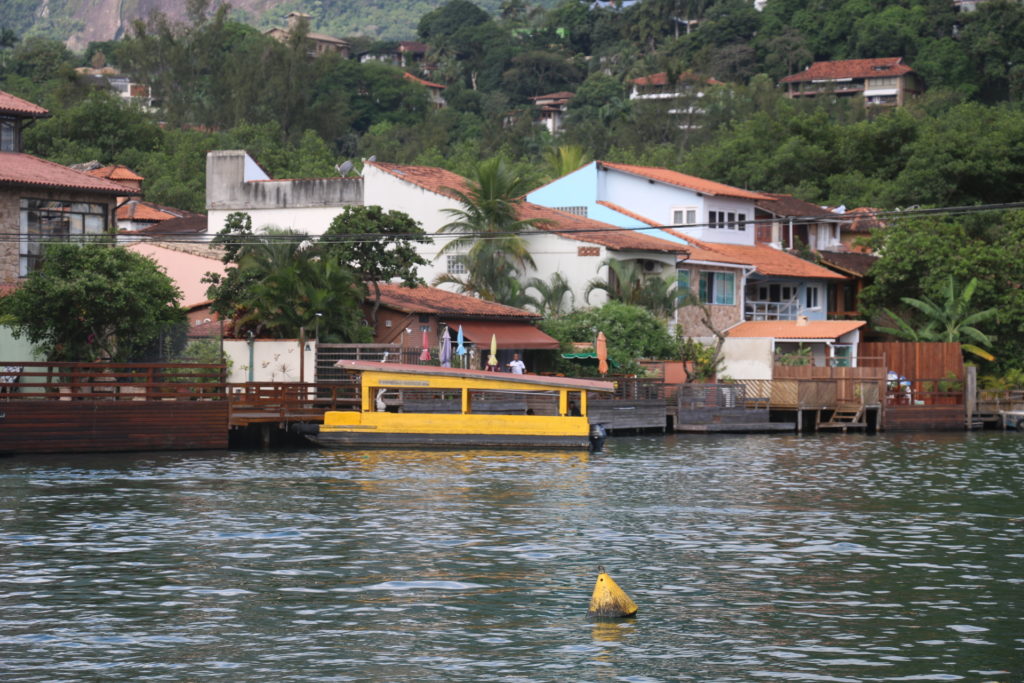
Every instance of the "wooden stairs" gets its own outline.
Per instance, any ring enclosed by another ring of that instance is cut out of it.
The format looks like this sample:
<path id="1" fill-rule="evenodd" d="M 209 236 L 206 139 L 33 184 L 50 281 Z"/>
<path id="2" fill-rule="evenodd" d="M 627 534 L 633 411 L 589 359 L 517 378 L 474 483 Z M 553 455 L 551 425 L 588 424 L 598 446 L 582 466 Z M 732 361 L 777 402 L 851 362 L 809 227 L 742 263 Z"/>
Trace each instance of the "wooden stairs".
<path id="1" fill-rule="evenodd" d="M 817 429 L 840 429 L 844 432 L 850 429 L 861 429 L 866 428 L 865 413 L 865 409 L 863 405 L 838 405 L 828 421 L 817 423 Z"/>

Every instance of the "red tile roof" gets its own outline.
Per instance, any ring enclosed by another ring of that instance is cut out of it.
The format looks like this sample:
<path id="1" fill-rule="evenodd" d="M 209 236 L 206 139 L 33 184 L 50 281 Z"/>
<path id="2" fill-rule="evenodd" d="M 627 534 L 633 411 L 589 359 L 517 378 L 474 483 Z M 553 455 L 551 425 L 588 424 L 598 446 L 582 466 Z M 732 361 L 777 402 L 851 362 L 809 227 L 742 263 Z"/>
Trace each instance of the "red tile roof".
<path id="1" fill-rule="evenodd" d="M 858 79 L 897 76 L 913 72 L 912 68 L 902 62 L 902 57 L 861 59 L 815 62 L 803 71 L 783 78 L 780 83 L 790 83 L 810 81 L 829 81 L 843 79 Z"/>
<path id="2" fill-rule="evenodd" d="M 614 250 L 653 251 L 668 253 L 686 252 L 686 247 L 676 243 L 561 211 L 523 201 L 519 203 L 518 216 L 521 220 L 540 219 L 535 227 L 539 230 L 556 233 L 570 239 L 604 246 Z M 451 189 L 456 189 L 464 192 L 468 190 L 468 181 L 461 176 L 441 168 L 417 166 L 408 166 L 379 162 L 367 162 L 367 164 L 405 181 L 437 194 L 457 199 Z"/>
<path id="3" fill-rule="evenodd" d="M 539 319 L 540 315 L 529 311 L 437 288 L 427 287 L 410 288 L 388 283 L 381 284 L 381 305 L 404 313 L 431 314 L 472 318 L 494 318 L 530 320 Z M 371 285 L 369 301 L 372 301 L 373 289 Z"/>
<path id="4" fill-rule="evenodd" d="M 130 200 L 117 208 L 116 215 L 117 220 L 145 222 L 159 222 L 184 217 L 193 216 L 192 212 L 162 206 L 149 202 L 138 200 Z"/>
<path id="5" fill-rule="evenodd" d="M 660 72 L 646 76 L 632 79 L 632 83 L 639 86 L 664 86 L 669 84 L 668 76 L 667 72 Z M 722 85 L 723 83 L 713 78 L 706 78 L 690 72 L 682 72 L 677 77 L 676 82 L 702 82 L 709 85 Z"/>
<path id="6" fill-rule="evenodd" d="M 84 171 L 90 175 L 115 181 L 133 181 L 142 182 L 144 178 L 125 166 L 121 165 L 113 165 Z"/>
<path id="7" fill-rule="evenodd" d="M 782 339 L 833 340 L 866 325 L 866 321 L 804 321 L 802 325 L 797 321 L 752 321 L 740 323 L 724 333 L 729 337 L 749 337 Z"/>
<path id="8" fill-rule="evenodd" d="M 749 191 L 739 188 L 662 168 L 637 166 L 602 161 L 598 161 L 598 170 L 611 169 L 667 184 L 678 186 L 708 195 L 733 197 L 756 200 L 760 200 L 768 198 L 764 194 Z"/>
<path id="9" fill-rule="evenodd" d="M 818 253 L 822 263 L 855 276 L 865 276 L 879 259 L 876 255 L 858 252 L 820 251 Z"/>
<path id="10" fill-rule="evenodd" d="M 407 72 L 403 73 L 403 77 L 407 79 L 430 88 L 442 89 L 446 89 L 446 86 L 425 80 Z"/>
<path id="11" fill-rule="evenodd" d="M 202 234 L 207 232 L 207 216 L 200 214 L 191 214 L 186 216 L 153 223 L 145 227 L 140 228 L 133 232 L 150 236 L 169 235 Z"/>
<path id="12" fill-rule="evenodd" d="M 132 195 L 140 192 L 109 180 L 94 177 L 58 164 L 23 153 L 0 152 L 0 184 L 78 190 L 115 195 Z"/>
<path id="13" fill-rule="evenodd" d="M 35 104 L 0 90 L 0 113 L 14 115 L 24 117 L 38 118 L 49 117 L 50 113 L 45 109 Z"/>
<path id="14" fill-rule="evenodd" d="M 842 216 L 850 222 L 843 226 L 844 231 L 865 234 L 869 234 L 874 230 L 878 228 L 883 228 L 886 224 L 884 218 L 880 217 L 887 212 L 883 209 L 864 207 L 860 207 L 845 212 Z"/>
<path id="15" fill-rule="evenodd" d="M 633 219 L 651 226 L 654 227 L 661 227 L 659 223 L 614 203 L 601 200 L 597 200 L 596 203 L 606 207 Z"/>
<path id="16" fill-rule="evenodd" d="M 541 100 L 567 100 L 575 97 L 575 93 L 566 91 L 561 91 L 559 92 L 530 97 L 529 99 L 534 101 Z"/>
<path id="17" fill-rule="evenodd" d="M 691 251 L 689 260 L 698 261 L 719 262 L 731 264 L 745 264 L 754 267 L 758 273 L 766 276 L 842 280 L 848 279 L 833 271 L 781 250 L 762 245 L 743 245 L 716 243 L 694 239 L 677 230 L 668 227 L 667 231 L 682 238 L 695 247 Z"/>
<path id="18" fill-rule="evenodd" d="M 812 217 L 816 218 L 840 220 L 841 216 L 835 214 L 830 210 L 809 202 L 804 201 L 787 194 L 763 193 L 767 199 L 756 201 L 757 208 L 767 211 L 777 217 Z"/>

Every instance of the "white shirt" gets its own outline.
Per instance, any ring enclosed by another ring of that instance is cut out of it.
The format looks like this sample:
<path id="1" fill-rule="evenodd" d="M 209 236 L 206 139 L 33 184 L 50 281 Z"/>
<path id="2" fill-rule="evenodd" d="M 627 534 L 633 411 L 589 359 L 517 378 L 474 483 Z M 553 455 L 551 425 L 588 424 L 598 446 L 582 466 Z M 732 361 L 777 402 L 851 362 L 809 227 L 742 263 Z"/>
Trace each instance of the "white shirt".
<path id="1" fill-rule="evenodd" d="M 518 359 L 510 361 L 508 365 L 510 369 L 512 374 L 524 374 L 525 370 L 525 365 L 523 361 Z"/>

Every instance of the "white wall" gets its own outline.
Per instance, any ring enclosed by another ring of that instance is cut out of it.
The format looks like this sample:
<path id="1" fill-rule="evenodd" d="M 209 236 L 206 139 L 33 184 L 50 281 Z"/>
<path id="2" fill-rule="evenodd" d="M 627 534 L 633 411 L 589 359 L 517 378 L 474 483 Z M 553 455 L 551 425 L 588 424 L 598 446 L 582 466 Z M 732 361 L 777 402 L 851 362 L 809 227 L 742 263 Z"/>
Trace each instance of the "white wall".
<path id="1" fill-rule="evenodd" d="M 726 338 L 723 345 L 722 350 L 724 361 L 720 376 L 727 376 L 737 380 L 755 380 L 772 379 L 773 361 L 773 340 L 769 338 Z"/>
<path id="2" fill-rule="evenodd" d="M 296 382 L 300 381 L 313 382 L 315 377 L 316 346 L 314 341 L 307 341 L 304 346 L 309 348 L 301 353 L 298 339 L 284 340 L 267 340 L 255 339 L 252 346 L 253 368 L 253 382 Z M 236 383 L 249 381 L 250 350 L 248 340 L 231 340 L 225 339 L 223 343 L 225 354 L 232 359 L 232 368 L 228 378 L 228 382 Z M 300 355 L 304 356 L 302 362 L 304 379 L 300 378 Z"/>

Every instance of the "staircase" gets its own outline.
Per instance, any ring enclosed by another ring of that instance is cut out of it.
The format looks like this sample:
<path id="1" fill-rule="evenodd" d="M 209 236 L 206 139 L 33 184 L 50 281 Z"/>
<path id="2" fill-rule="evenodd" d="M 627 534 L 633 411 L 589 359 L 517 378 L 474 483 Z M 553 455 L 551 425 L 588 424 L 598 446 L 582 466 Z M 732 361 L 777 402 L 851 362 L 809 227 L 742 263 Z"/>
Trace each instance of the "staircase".
<path id="1" fill-rule="evenodd" d="M 865 409 L 863 405 L 839 405 L 835 410 L 827 422 L 821 422 L 817 424 L 817 429 L 840 429 L 844 432 L 850 429 L 866 428 L 866 422 L 864 418 Z"/>

